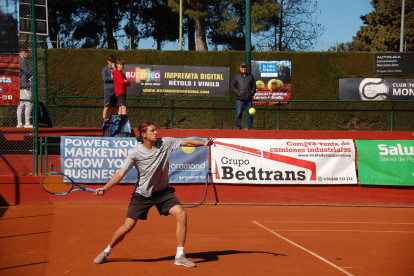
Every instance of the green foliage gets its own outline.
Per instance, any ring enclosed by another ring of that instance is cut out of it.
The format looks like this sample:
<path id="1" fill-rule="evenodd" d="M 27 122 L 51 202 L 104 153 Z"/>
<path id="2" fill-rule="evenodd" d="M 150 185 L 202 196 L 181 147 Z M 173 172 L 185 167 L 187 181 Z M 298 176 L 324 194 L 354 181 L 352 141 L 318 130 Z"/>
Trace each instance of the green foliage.
<path id="1" fill-rule="evenodd" d="M 395 52 L 399 51 L 400 45 L 401 21 L 401 16 L 402 0 L 373 0 L 372 3 L 374 11 L 366 15 L 361 16 L 361 19 L 365 25 L 361 27 L 353 41 L 362 43 L 362 50 L 366 51 L 385 52 L 390 51 Z M 414 51 L 414 1 L 412 0 L 405 1 L 404 36 L 405 51 Z"/>
<path id="2" fill-rule="evenodd" d="M 414 129 L 414 121 L 411 120 L 414 108 L 414 102 L 394 103 L 370 102 L 306 102 L 306 100 L 339 100 L 339 79 L 350 78 L 375 78 L 373 70 L 373 54 L 364 52 L 252 52 L 252 60 L 290 60 L 292 65 L 291 83 L 292 87 L 292 100 L 305 100 L 301 102 L 295 102 L 282 106 L 259 106 L 254 117 L 255 129 L 312 130 L 390 130 L 392 122 L 395 130 L 408 131 Z M 245 59 L 245 52 L 229 51 L 198 52 L 194 51 L 118 50 L 76 49 L 52 49 L 48 51 L 49 91 L 49 104 L 57 104 L 55 117 L 56 127 L 100 127 L 103 101 L 98 97 L 103 97 L 102 68 L 106 66 L 107 57 L 111 54 L 118 58 L 122 58 L 129 64 L 206 66 L 215 67 L 229 67 L 230 78 L 239 71 L 239 63 Z M 235 98 L 229 87 L 229 95 L 223 98 L 177 96 L 173 97 L 154 95 L 149 100 L 140 95 L 128 95 L 128 114 L 133 124 L 142 119 L 152 119 L 160 128 L 221 129 L 233 129 L 235 117 Z M 80 99 L 66 98 L 53 100 L 53 95 L 96 97 L 92 99 Z M 391 121 L 390 109 L 394 109 L 394 120 Z M 364 112 L 367 110 L 382 110 L 378 112 Z M 413 78 L 414 76 L 402 76 L 401 78 Z M 172 97 L 176 100 L 161 100 Z"/>

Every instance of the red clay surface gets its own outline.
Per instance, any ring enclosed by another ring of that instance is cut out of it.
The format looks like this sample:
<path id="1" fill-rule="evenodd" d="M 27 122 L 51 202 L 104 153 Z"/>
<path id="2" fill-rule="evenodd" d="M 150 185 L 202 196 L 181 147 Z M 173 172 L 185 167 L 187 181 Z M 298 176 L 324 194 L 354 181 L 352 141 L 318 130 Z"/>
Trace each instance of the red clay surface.
<path id="1" fill-rule="evenodd" d="M 154 208 L 150 212 L 148 221 L 140 221 L 132 232 L 113 250 L 106 264 L 96 266 L 92 261 L 107 245 L 113 233 L 124 221 L 127 204 L 40 204 L 36 205 L 22 205 L 0 208 L 0 275 L 80 275 L 229 275 L 304 275 L 308 276 L 319 275 L 414 276 L 414 208 L 287 206 L 205 205 L 187 209 L 189 220 L 189 230 L 185 252 L 188 258 L 197 264 L 197 268 L 178 267 L 173 264 L 176 244 L 175 237 L 175 220 L 171 217 L 160 217 Z"/>

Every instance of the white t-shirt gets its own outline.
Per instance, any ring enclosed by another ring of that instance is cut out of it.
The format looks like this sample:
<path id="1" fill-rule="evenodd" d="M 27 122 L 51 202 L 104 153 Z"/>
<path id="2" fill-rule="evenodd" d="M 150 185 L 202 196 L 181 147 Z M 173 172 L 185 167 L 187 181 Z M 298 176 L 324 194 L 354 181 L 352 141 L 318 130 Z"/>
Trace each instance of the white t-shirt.
<path id="1" fill-rule="evenodd" d="M 142 143 L 137 144 L 129 153 L 121 168 L 129 171 L 134 165 L 138 172 L 138 180 L 136 183 L 135 193 L 141 194 L 146 197 L 150 197 L 155 192 L 163 190 L 167 188 L 169 183 L 168 173 L 169 171 L 169 163 L 168 159 L 172 151 L 180 147 L 181 140 L 175 138 L 166 137 L 157 139 L 156 146 L 148 150 L 144 147 Z"/>

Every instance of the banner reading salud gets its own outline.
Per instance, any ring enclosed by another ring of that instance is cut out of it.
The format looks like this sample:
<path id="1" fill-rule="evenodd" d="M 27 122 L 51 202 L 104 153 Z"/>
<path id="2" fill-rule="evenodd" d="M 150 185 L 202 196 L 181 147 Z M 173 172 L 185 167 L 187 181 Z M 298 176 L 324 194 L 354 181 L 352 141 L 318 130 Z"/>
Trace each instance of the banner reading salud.
<path id="1" fill-rule="evenodd" d="M 357 159 L 359 180 L 360 184 L 385 185 L 395 185 L 414 186 L 414 140 L 355 140 L 358 152 Z"/>

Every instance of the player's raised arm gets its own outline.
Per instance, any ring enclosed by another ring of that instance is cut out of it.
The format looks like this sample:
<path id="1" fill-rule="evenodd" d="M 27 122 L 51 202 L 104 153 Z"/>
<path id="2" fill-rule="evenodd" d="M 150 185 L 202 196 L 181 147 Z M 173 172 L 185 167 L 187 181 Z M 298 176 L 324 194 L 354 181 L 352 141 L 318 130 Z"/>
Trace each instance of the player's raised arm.
<path id="1" fill-rule="evenodd" d="M 103 195 L 110 189 L 114 186 L 118 184 L 125 176 L 127 172 L 126 170 L 121 168 L 114 174 L 109 182 L 103 187 L 96 189 L 96 193 L 93 194 L 100 196 Z"/>
<path id="2" fill-rule="evenodd" d="M 198 147 L 202 146 L 207 147 L 213 145 L 216 138 L 208 138 L 210 139 L 206 142 L 198 140 L 193 139 L 187 140 L 182 140 L 180 145 L 184 147 Z"/>

